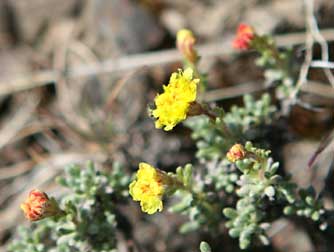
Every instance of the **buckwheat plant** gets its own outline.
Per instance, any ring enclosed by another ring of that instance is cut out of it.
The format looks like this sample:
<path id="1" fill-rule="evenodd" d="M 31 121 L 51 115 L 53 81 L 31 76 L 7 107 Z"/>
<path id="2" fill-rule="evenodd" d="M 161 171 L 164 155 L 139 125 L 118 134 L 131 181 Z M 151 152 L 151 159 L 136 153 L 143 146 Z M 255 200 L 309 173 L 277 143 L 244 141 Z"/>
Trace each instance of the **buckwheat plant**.
<path id="1" fill-rule="evenodd" d="M 189 30 L 181 30 L 177 37 L 177 46 L 184 58 L 184 68 L 172 74 L 169 82 L 155 98 L 155 108 L 151 108 L 151 114 L 156 121 L 155 125 L 157 129 L 171 130 L 182 122 L 192 130 L 192 137 L 195 141 L 198 149 L 196 156 L 199 162 L 194 165 L 189 164 L 175 169 L 175 173 L 167 173 L 145 164 L 147 171 L 144 171 L 144 164 L 139 165 L 137 177 L 130 185 L 130 194 L 135 201 L 139 201 L 143 212 L 150 214 L 163 210 L 163 197 L 175 197 L 180 199 L 170 207 L 170 211 L 188 216 L 189 220 L 180 227 L 181 233 L 199 230 L 205 230 L 217 235 L 220 231 L 219 224 L 224 222 L 231 237 L 238 238 L 240 248 L 245 249 L 254 244 L 261 243 L 268 246 L 270 240 L 266 232 L 270 227 L 270 223 L 284 215 L 295 215 L 307 218 L 319 225 L 320 229 L 325 229 L 327 225 L 324 208 L 321 199 L 318 199 L 312 189 L 306 191 L 299 188 L 280 168 L 279 163 L 274 161 L 269 150 L 257 147 L 251 142 L 262 143 L 259 139 L 263 137 L 262 130 L 275 122 L 277 109 L 271 102 L 270 94 L 263 94 L 259 101 L 248 95 L 244 96 L 244 103 L 242 107 L 233 106 L 228 113 L 218 106 L 213 107 L 202 102 L 199 86 L 205 86 L 201 82 L 205 81 L 198 69 L 199 56 L 194 48 L 195 38 Z M 270 37 L 258 35 L 251 26 L 240 25 L 233 46 L 241 50 L 255 49 L 261 53 L 259 64 L 266 67 L 266 73 L 276 71 L 277 77 L 270 76 L 271 81 L 278 81 L 281 87 L 288 87 L 292 81 L 288 66 L 289 62 L 286 52 L 280 52 Z M 200 251 L 210 251 L 211 249 L 207 243 L 201 242 Z"/>
<path id="2" fill-rule="evenodd" d="M 82 167 L 78 165 L 73 165 L 67 168 L 64 176 L 57 179 L 59 184 L 65 188 L 67 193 L 62 194 L 58 203 L 54 198 L 49 198 L 46 193 L 35 190 L 31 192 L 26 202 L 22 204 L 22 208 L 28 220 L 32 221 L 31 227 L 19 227 L 17 238 L 9 245 L 8 251 L 19 252 L 41 252 L 47 251 L 68 252 L 77 251 L 110 252 L 116 251 L 117 245 L 116 237 L 117 227 L 117 219 L 123 218 L 115 205 L 126 201 L 128 194 L 127 190 L 130 179 L 119 165 L 115 164 L 111 173 L 107 173 L 97 170 L 92 163 L 88 163 L 87 167 Z"/>
<path id="3" fill-rule="evenodd" d="M 125 217 L 118 209 L 118 204 L 126 203 L 129 196 L 145 214 L 151 215 L 168 210 L 173 213 L 187 216 L 188 220 L 180 226 L 180 233 L 204 231 L 216 238 L 228 233 L 233 238 L 238 238 L 241 250 L 260 244 L 267 245 L 271 242 L 267 232 L 272 222 L 285 216 L 293 221 L 297 215 L 322 230 L 329 228 L 329 220 L 334 219 L 334 214 L 324 208 L 322 200 L 311 187 L 307 189 L 299 188 L 284 171 L 278 162 L 273 159 L 271 150 L 265 148 L 271 144 L 262 131 L 270 128 L 277 121 L 279 109 L 273 104 L 269 94 L 264 94 L 258 99 L 245 94 L 242 106 L 234 106 L 228 111 L 217 105 L 204 103 L 202 94 L 206 86 L 206 75 L 199 71 L 198 64 L 200 57 L 195 48 L 196 38 L 190 30 L 184 29 L 177 33 L 177 46 L 184 59 L 183 67 L 172 73 L 168 83 L 162 86 L 161 91 L 154 99 L 154 106 L 148 110 L 157 129 L 169 132 L 182 123 L 192 131 L 191 136 L 197 148 L 195 164 L 181 164 L 172 172 L 166 172 L 162 169 L 144 162 L 139 163 L 137 172 L 131 178 L 116 164 L 110 173 L 98 171 L 91 163 L 85 168 L 75 165 L 68 168 L 64 177 L 59 177 L 58 182 L 69 192 L 61 194 L 59 201 L 38 190 L 33 190 L 21 207 L 27 219 L 34 223 L 28 228 L 20 228 L 18 234 L 21 238 L 13 241 L 8 251 L 20 252 L 55 251 L 66 252 L 77 251 L 110 252 L 117 250 L 116 232 L 123 232 L 128 239 L 131 234 Z M 289 92 L 294 80 L 289 64 L 291 59 L 286 51 L 279 51 L 270 37 L 257 34 L 251 26 L 241 24 L 233 44 L 234 48 L 242 50 L 256 49 L 261 55 L 257 63 L 265 67 L 267 76 L 271 82 L 277 83 L 284 92 Z M 201 252 L 211 252 L 211 247 L 204 240 L 199 247 Z M 227 233 L 222 226 L 228 228 Z"/>

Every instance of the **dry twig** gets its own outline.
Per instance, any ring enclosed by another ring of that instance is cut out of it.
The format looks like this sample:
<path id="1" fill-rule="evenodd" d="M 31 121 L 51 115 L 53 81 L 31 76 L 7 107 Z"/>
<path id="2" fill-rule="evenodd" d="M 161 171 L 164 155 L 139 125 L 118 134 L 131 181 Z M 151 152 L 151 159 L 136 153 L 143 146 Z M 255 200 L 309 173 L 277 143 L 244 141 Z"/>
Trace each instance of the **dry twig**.
<path id="1" fill-rule="evenodd" d="M 314 15 L 314 0 L 304 0 L 304 4 L 306 8 L 306 25 L 307 29 L 306 46 L 306 53 L 304 62 L 302 65 L 298 79 L 294 90 L 291 94 L 289 103 L 294 105 L 297 101 L 297 96 L 301 88 L 307 81 L 307 77 L 309 70 L 311 66 L 317 64 L 312 64 L 313 49 L 315 42 L 319 43 L 321 47 L 321 54 L 322 64 L 329 61 L 328 45 L 325 38 L 321 33 L 318 26 L 316 19 Z M 334 88 L 334 77 L 329 68 L 324 66 L 324 71 L 330 83 Z M 319 68 L 319 61 L 318 66 Z"/>
<path id="2" fill-rule="evenodd" d="M 312 61 L 314 41 L 314 37 L 312 33 L 313 21 L 313 15 L 314 7 L 313 0 L 304 0 L 304 2 L 306 9 L 306 16 L 305 14 L 306 22 L 306 50 L 305 59 L 301 67 L 301 68 L 297 82 L 295 88 L 290 95 L 289 99 L 290 97 L 289 105 L 294 104 L 296 103 L 297 99 L 296 99 L 299 92 L 303 84 L 307 81 L 307 77 L 310 67 L 310 65 Z"/>
<path id="3" fill-rule="evenodd" d="M 74 78 L 115 72 L 131 70 L 145 66 L 153 66 L 167 64 L 180 61 L 182 58 L 178 51 L 174 49 L 155 52 L 150 52 L 126 56 L 120 57 L 122 58 L 111 59 L 101 62 L 74 66 L 66 71 L 60 70 L 46 70 L 33 73 L 30 75 L 16 77 L 0 82 L 0 96 L 14 93 L 57 82 L 61 78 Z M 207 44 L 198 47 L 199 54 L 204 58 L 217 56 L 224 57 L 232 56 L 231 43 L 232 37 L 229 38 L 224 38 L 224 42 L 219 41 L 215 43 Z M 304 43 L 305 33 L 295 33 L 291 34 L 275 36 L 278 46 L 291 46 Z M 334 30 L 332 29 L 320 30 L 324 37 L 328 41 L 334 41 Z"/>
<path id="4" fill-rule="evenodd" d="M 311 64 L 311 67 L 318 68 L 323 68 L 334 69 L 334 62 L 325 61 L 319 60 L 313 60 Z"/>
<path id="5" fill-rule="evenodd" d="M 39 99 L 34 95 L 27 95 L 24 104 L 20 105 L 20 109 L 13 115 L 11 120 L 7 121 L 3 128 L 0 131 L 0 149 L 4 147 L 7 144 L 16 136 L 17 132 L 21 130 L 25 125 L 31 117 L 31 115 L 35 110 L 39 102 Z"/>
<path id="6" fill-rule="evenodd" d="M 260 82 L 251 82 L 236 85 L 235 86 L 218 89 L 207 91 L 204 95 L 204 102 L 212 102 L 220 100 L 228 99 L 237 97 L 242 96 L 246 93 L 252 93 L 266 90 L 269 87 Z M 334 99 L 334 89 L 329 86 L 322 83 L 317 82 L 313 81 L 307 81 L 307 85 L 302 85 L 300 91 L 302 91 L 314 95 L 320 96 L 325 98 Z"/>

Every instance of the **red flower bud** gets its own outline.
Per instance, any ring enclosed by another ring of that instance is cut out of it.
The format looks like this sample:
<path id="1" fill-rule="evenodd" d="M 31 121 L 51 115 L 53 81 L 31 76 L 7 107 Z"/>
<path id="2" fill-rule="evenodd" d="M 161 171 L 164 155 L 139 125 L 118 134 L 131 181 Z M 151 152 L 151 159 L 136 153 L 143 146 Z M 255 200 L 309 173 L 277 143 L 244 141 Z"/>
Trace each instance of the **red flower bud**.
<path id="1" fill-rule="evenodd" d="M 178 50 L 179 50 L 188 61 L 195 64 L 198 58 L 196 50 L 194 48 L 195 42 L 196 44 L 196 39 L 191 31 L 186 29 L 182 29 L 178 31 L 177 36 L 177 42 L 176 42 Z"/>
<path id="2" fill-rule="evenodd" d="M 62 211 L 59 207 L 57 202 L 52 198 L 50 199 L 47 194 L 43 192 L 36 189 L 33 189 L 29 194 L 28 198 L 25 202 L 21 204 L 21 209 L 22 209 L 24 213 L 26 218 L 31 221 L 36 221 L 49 217 L 58 215 L 62 213 Z"/>
<path id="3" fill-rule="evenodd" d="M 241 50 L 246 50 L 250 48 L 251 47 L 251 43 L 255 36 L 255 33 L 252 27 L 248 25 L 244 24 L 240 24 L 237 30 L 237 33 L 235 38 L 233 41 L 233 48 Z"/>
<path id="4" fill-rule="evenodd" d="M 246 154 L 246 152 L 241 144 L 236 144 L 232 146 L 226 155 L 227 159 L 231 162 L 233 163 L 244 158 Z"/>

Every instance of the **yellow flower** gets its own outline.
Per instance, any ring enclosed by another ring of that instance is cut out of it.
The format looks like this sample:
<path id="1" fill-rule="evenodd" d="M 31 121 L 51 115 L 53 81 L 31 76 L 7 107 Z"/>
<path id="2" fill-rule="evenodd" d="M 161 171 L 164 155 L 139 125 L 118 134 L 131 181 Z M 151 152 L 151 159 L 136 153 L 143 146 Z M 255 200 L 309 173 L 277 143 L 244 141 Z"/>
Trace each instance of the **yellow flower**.
<path id="1" fill-rule="evenodd" d="M 163 208 L 162 197 L 165 191 L 165 187 L 167 186 L 168 179 L 168 175 L 162 171 L 153 167 L 146 163 L 140 163 L 138 173 L 137 171 L 136 179 L 130 184 L 129 188 L 129 192 L 132 197 L 134 201 L 140 201 L 141 208 L 143 212 L 145 212 L 149 214 L 153 214 L 158 211 L 162 211 Z"/>
<path id="2" fill-rule="evenodd" d="M 177 72 L 172 74 L 168 85 L 163 87 L 164 91 L 162 94 L 158 94 L 155 99 L 155 103 L 156 107 L 152 112 L 153 117 L 157 118 L 156 122 L 155 124 L 156 128 L 163 128 L 167 131 L 171 130 L 177 124 L 182 121 L 186 119 L 189 108 L 191 104 L 195 102 L 197 93 L 197 85 L 200 79 L 193 79 L 193 72 L 191 68 L 187 68 L 183 73 L 181 69 Z"/>
<path id="3" fill-rule="evenodd" d="M 226 155 L 227 159 L 231 162 L 234 163 L 239 160 L 243 159 L 246 155 L 246 152 L 244 148 L 241 144 L 234 144 L 230 149 Z"/>
<path id="4" fill-rule="evenodd" d="M 177 36 L 177 42 L 176 40 L 177 47 L 186 59 L 192 63 L 196 63 L 196 62 L 198 58 L 196 50 L 194 49 L 194 45 L 196 41 L 196 39 L 191 31 L 186 29 L 182 29 L 178 31 Z"/>

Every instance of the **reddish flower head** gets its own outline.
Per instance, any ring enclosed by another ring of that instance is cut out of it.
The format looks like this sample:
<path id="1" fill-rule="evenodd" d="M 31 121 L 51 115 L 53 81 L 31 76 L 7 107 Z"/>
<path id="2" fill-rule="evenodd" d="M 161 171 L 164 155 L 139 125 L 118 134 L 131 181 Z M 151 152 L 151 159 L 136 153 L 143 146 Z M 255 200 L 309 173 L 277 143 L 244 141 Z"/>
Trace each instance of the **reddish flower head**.
<path id="1" fill-rule="evenodd" d="M 25 202 L 21 204 L 21 209 L 22 209 L 24 213 L 26 218 L 31 221 L 36 221 L 49 217 L 58 215 L 62 212 L 57 203 L 53 198 L 50 199 L 47 194 L 36 189 L 33 189 L 29 194 L 28 198 Z"/>
<path id="2" fill-rule="evenodd" d="M 244 24 L 240 24 L 237 30 L 237 33 L 235 38 L 233 41 L 233 47 L 236 49 L 242 50 L 246 50 L 250 48 L 251 44 L 251 42 L 254 38 L 255 37 L 255 33 L 252 27 L 248 25 Z"/>
<path id="3" fill-rule="evenodd" d="M 226 155 L 227 159 L 231 162 L 233 163 L 244 158 L 246 156 L 246 152 L 241 144 L 236 144 L 232 146 Z"/>

